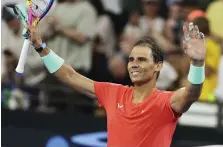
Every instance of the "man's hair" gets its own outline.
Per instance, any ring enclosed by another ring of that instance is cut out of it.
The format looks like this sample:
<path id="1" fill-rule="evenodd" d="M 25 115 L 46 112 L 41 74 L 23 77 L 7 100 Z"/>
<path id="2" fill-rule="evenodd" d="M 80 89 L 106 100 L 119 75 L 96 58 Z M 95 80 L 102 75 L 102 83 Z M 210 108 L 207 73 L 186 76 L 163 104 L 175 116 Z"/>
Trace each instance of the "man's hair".
<path id="1" fill-rule="evenodd" d="M 151 48 L 153 60 L 156 65 L 159 62 L 163 62 L 164 59 L 162 50 L 161 49 L 156 43 L 155 41 L 154 41 L 150 38 L 145 38 L 141 39 L 135 43 L 134 48 L 135 46 L 148 47 L 150 50 Z M 160 72 L 158 72 L 157 75 L 156 79 L 158 79 Z"/>
<path id="2" fill-rule="evenodd" d="M 210 31 L 209 22 L 207 18 L 203 17 L 197 17 L 199 18 L 194 18 L 196 19 L 192 20 L 193 24 L 198 26 L 200 32 L 204 33 L 204 35 L 210 35 Z"/>

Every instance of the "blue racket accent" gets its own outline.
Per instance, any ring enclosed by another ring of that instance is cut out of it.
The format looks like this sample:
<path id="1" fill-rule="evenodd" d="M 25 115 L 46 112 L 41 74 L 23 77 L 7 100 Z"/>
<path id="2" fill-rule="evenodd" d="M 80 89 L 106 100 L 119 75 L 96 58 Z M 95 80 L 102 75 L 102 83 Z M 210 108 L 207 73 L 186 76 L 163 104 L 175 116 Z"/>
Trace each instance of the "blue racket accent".
<path id="1" fill-rule="evenodd" d="M 24 77 L 25 76 L 21 73 L 15 72 L 16 77 L 20 78 L 20 79 Z"/>
<path id="2" fill-rule="evenodd" d="M 52 6 L 54 2 L 54 0 L 51 0 L 49 3 L 47 8 L 44 12 L 40 17 L 40 20 L 46 15 Z"/>

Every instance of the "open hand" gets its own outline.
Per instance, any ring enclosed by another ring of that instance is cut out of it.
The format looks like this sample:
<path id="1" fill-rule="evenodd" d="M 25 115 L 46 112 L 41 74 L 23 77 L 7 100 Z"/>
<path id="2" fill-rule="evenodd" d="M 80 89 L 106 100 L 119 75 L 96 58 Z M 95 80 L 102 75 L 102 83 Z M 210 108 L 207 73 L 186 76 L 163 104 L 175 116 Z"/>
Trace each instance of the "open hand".
<path id="1" fill-rule="evenodd" d="M 183 42 L 183 47 L 185 52 L 192 61 L 204 61 L 206 54 L 206 47 L 204 35 L 201 31 L 200 33 L 199 30 L 198 26 L 195 26 L 191 23 L 188 25 L 186 22 L 183 27 L 184 36 L 185 40 Z"/>

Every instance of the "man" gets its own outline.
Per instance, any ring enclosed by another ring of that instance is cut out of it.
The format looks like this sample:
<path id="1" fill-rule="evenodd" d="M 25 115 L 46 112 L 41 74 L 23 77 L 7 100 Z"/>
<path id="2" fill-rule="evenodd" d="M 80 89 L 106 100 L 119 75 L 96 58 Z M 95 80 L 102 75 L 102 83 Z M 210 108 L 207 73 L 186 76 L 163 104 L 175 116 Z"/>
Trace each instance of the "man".
<path id="1" fill-rule="evenodd" d="M 185 36 L 184 46 L 185 52 L 192 60 L 188 77 L 188 83 L 186 87 L 173 92 L 163 91 L 156 89 L 156 80 L 162 67 L 163 56 L 160 50 L 154 42 L 149 39 L 143 39 L 138 41 L 135 45 L 129 57 L 128 70 L 131 80 L 134 84 L 134 87 L 130 87 L 116 84 L 93 81 L 79 74 L 68 65 L 64 64 L 64 60 L 58 56 L 49 48 L 46 45 L 41 39 L 36 29 L 30 26 L 26 27 L 30 32 L 31 41 L 39 54 L 50 73 L 54 73 L 54 75 L 65 83 L 71 86 L 73 89 L 78 90 L 92 96 L 97 97 L 100 105 L 101 106 L 105 107 L 107 115 L 108 141 L 108 147 L 166 147 L 170 146 L 173 134 L 176 127 L 177 121 L 181 114 L 187 111 L 193 102 L 194 102 L 199 98 L 204 78 L 204 68 L 205 50 L 204 35 L 200 33 L 197 26 L 190 25 L 190 32 L 186 23 L 183 28 Z"/>

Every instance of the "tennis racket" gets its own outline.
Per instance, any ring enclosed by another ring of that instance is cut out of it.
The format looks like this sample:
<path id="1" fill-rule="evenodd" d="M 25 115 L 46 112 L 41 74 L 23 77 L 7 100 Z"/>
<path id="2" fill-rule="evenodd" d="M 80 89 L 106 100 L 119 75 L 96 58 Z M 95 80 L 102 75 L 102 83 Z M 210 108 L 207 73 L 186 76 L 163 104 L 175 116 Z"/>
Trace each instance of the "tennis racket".
<path id="1" fill-rule="evenodd" d="M 33 26 L 36 27 L 37 25 L 44 16 L 48 13 L 54 2 L 54 0 L 26 0 L 26 2 L 28 10 L 28 24 Z M 24 72 L 24 68 L 28 53 L 28 50 L 30 45 L 30 41 L 28 38 L 24 40 L 24 43 L 21 51 L 20 56 L 17 67 L 16 68 L 16 72 L 20 74 L 22 74 Z"/>

